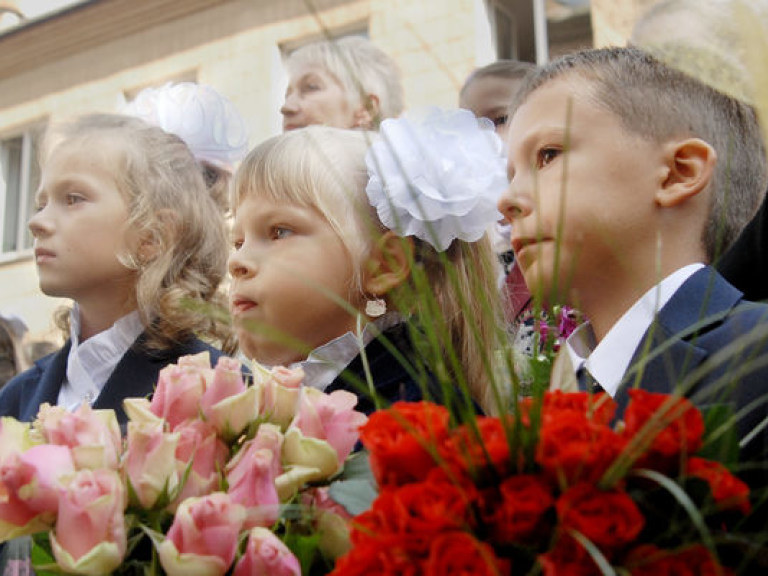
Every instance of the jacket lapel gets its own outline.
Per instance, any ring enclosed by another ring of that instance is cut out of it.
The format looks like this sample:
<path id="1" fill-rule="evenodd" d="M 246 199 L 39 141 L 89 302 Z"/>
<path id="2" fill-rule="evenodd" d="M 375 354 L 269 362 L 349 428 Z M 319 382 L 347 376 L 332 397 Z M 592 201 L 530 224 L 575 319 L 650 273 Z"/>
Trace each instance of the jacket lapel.
<path id="1" fill-rule="evenodd" d="M 37 386 L 27 388 L 33 392 L 28 396 L 22 392 L 23 396 L 21 401 L 20 420 L 25 421 L 34 421 L 41 405 L 46 402 L 52 405 L 57 405 L 59 391 L 66 376 L 66 367 L 71 344 L 69 339 L 62 348 L 52 356 L 41 360 L 36 363 L 41 372 L 41 376 Z"/>
<path id="2" fill-rule="evenodd" d="M 628 389 L 639 387 L 651 392 L 670 393 L 679 385 L 685 386 L 680 390 L 684 395 L 690 392 L 694 383 L 685 383 L 685 377 L 706 360 L 710 352 L 696 345 L 697 338 L 719 324 L 741 299 L 741 294 L 710 267 L 705 267 L 695 273 L 686 281 L 658 314 L 656 320 L 645 334 L 630 363 L 630 367 L 624 377 L 615 398 L 619 407 L 617 412 L 622 415 L 628 401 Z"/>

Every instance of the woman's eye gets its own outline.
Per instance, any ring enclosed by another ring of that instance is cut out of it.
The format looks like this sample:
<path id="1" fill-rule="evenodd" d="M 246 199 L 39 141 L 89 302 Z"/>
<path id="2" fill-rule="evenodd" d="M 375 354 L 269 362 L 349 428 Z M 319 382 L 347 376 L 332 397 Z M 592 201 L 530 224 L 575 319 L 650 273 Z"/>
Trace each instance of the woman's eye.
<path id="1" fill-rule="evenodd" d="M 547 165 L 555 159 L 559 155 L 561 151 L 556 148 L 547 147 L 539 150 L 537 154 L 536 164 L 537 168 L 542 168 Z"/>
<path id="2" fill-rule="evenodd" d="M 282 226 L 274 226 L 271 230 L 270 234 L 270 238 L 274 240 L 279 240 L 284 239 L 292 234 L 294 232 L 290 229 Z"/>

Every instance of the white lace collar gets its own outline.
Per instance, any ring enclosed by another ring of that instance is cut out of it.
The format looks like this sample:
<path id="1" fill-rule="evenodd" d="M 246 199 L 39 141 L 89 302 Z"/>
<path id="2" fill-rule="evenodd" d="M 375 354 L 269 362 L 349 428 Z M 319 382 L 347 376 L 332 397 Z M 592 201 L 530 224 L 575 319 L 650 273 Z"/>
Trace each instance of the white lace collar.
<path id="1" fill-rule="evenodd" d="M 313 350 L 309 355 L 306 360 L 292 364 L 291 368 L 301 367 L 305 372 L 304 384 L 324 391 L 376 336 L 405 320 L 404 316 L 397 312 L 389 312 L 367 324 L 356 334 L 350 331 Z"/>
<path id="2" fill-rule="evenodd" d="M 139 313 L 135 311 L 117 320 L 113 326 L 81 343 L 79 339 L 80 325 L 79 308 L 75 304 L 70 315 L 70 333 L 71 345 L 67 362 L 66 379 L 60 390 L 57 403 L 71 411 L 76 409 L 83 402 L 93 403 L 102 390 L 118 363 L 145 328 L 140 319 Z"/>

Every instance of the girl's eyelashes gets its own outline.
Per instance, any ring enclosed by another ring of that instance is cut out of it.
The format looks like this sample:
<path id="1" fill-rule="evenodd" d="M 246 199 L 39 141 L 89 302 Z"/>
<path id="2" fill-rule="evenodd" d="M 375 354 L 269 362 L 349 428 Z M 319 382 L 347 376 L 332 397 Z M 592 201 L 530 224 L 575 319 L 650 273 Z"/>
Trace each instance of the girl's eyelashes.
<path id="1" fill-rule="evenodd" d="M 283 226 L 271 226 L 269 237 L 273 240 L 279 240 L 284 239 L 294 233 L 290 228 Z"/>
<path id="2" fill-rule="evenodd" d="M 494 126 L 501 126 L 506 124 L 508 120 L 508 115 L 504 114 L 506 115 L 501 115 L 496 117 L 492 119 Z"/>
<path id="3" fill-rule="evenodd" d="M 560 154 L 561 150 L 555 147 L 543 147 L 538 150 L 536 157 L 536 167 L 540 169 L 544 167 L 554 160 Z"/>
<path id="4" fill-rule="evenodd" d="M 68 206 L 74 205 L 84 201 L 86 199 L 82 195 L 75 193 L 68 193 L 65 197 L 65 201 Z"/>

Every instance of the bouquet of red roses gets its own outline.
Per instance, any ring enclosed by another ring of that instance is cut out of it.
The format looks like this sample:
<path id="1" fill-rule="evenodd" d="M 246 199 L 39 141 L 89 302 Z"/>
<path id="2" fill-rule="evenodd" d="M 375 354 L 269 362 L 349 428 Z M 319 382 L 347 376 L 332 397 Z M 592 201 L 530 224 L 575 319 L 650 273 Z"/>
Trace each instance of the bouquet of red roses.
<path id="1" fill-rule="evenodd" d="M 449 576 L 454 574 L 495 575 L 542 573 L 548 575 L 628 574 L 633 576 L 731 574 L 726 564 L 740 561 L 719 555 L 721 537 L 750 510 L 749 488 L 719 463 L 700 456 L 705 423 L 700 412 L 685 398 L 634 390 L 622 424 L 612 427 L 615 403 L 605 394 L 546 392 L 541 400 L 520 402 L 515 414 L 503 418 L 481 417 L 460 426 L 451 426 L 449 411 L 432 403 L 399 404 L 373 414 L 360 433 L 381 490 L 371 509 L 353 519 L 352 550 L 338 561 L 333 576 L 372 574 Z"/>
<path id="2" fill-rule="evenodd" d="M 253 383 L 245 385 L 239 361 L 223 357 L 212 369 L 207 354 L 185 357 L 161 371 L 153 399 L 130 399 L 123 402 L 129 419 L 124 439 L 113 410 L 94 410 L 85 404 L 74 413 L 44 404 L 33 425 L 5 417 L 0 423 L 0 542 L 27 535 L 33 535 L 32 563 L 38 573 L 81 574 L 257 575 L 300 576 L 323 551 L 330 560 L 345 549 L 346 519 L 322 487 L 341 472 L 367 417 L 354 410 L 356 395 L 341 391 L 328 394 L 301 385 L 303 373 L 280 368 L 270 371 L 254 365 Z"/>

